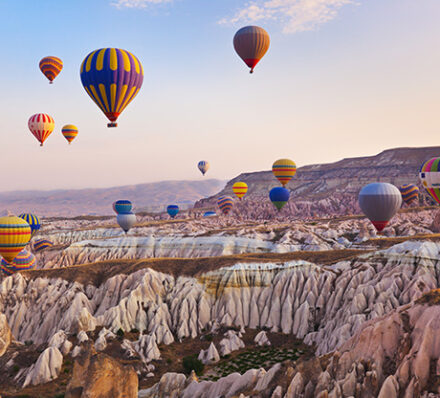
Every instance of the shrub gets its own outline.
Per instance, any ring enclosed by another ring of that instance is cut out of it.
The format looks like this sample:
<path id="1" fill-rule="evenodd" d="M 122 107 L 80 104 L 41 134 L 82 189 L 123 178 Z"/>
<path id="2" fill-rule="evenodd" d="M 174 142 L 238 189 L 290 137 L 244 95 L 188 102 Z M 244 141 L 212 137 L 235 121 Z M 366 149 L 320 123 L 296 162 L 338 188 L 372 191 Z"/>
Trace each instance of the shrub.
<path id="1" fill-rule="evenodd" d="M 19 370 L 20 368 L 16 363 L 13 367 L 14 374 L 15 372 L 16 374 Z"/>
<path id="2" fill-rule="evenodd" d="M 120 328 L 119 328 L 116 334 L 121 337 L 125 336 L 124 335 L 124 331 Z"/>
<path id="3" fill-rule="evenodd" d="M 135 328 L 131 329 L 130 333 L 139 333 L 139 330 Z"/>
<path id="4" fill-rule="evenodd" d="M 26 346 L 30 346 L 33 345 L 33 341 L 31 340 L 26 340 L 25 343 Z"/>
<path id="5" fill-rule="evenodd" d="M 205 340 L 209 342 L 212 342 L 213 338 L 213 335 L 212 334 L 209 334 L 205 335 Z"/>
<path id="6" fill-rule="evenodd" d="M 192 370 L 194 370 L 196 374 L 200 376 L 203 372 L 204 368 L 204 364 L 194 355 L 190 355 L 192 356 L 187 356 L 183 358 L 183 366 L 185 373 L 190 374 Z"/>

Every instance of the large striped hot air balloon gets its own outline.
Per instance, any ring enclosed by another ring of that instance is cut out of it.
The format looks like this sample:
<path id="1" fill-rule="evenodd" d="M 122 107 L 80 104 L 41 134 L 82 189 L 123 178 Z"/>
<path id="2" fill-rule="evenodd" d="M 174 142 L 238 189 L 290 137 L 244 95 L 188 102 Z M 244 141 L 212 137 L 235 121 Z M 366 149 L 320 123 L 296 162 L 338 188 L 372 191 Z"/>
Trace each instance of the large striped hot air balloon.
<path id="1" fill-rule="evenodd" d="M 28 122 L 28 126 L 30 130 L 40 143 L 40 146 L 43 146 L 44 141 L 47 139 L 54 129 L 55 125 L 54 119 L 50 116 L 41 112 L 30 117 Z"/>
<path id="2" fill-rule="evenodd" d="M 63 133 L 62 134 L 68 142 L 69 144 L 75 139 L 78 134 L 78 128 L 75 126 L 71 124 L 70 124 L 63 126 L 61 132 Z"/>
<path id="3" fill-rule="evenodd" d="M 256 26 L 246 26 L 237 31 L 234 37 L 233 42 L 234 48 L 237 53 L 250 69 L 251 74 L 257 64 L 269 49 L 270 41 L 269 35 L 263 28 Z"/>
<path id="4" fill-rule="evenodd" d="M 44 250 L 45 249 L 53 246 L 53 242 L 49 240 L 45 239 L 37 239 L 39 240 L 35 240 L 32 245 L 32 250 L 37 253 Z"/>
<path id="5" fill-rule="evenodd" d="M 383 230 L 391 219 L 397 212 L 401 206 L 402 202 L 402 197 L 398 188 L 391 184 L 387 183 L 371 183 L 362 188 L 359 194 L 359 204 L 362 211 L 372 223 L 379 232 Z"/>
<path id="6" fill-rule="evenodd" d="M 201 171 L 204 176 L 206 172 L 207 172 L 210 167 L 210 165 L 208 161 L 203 160 L 198 162 L 198 167 L 200 171 Z"/>
<path id="7" fill-rule="evenodd" d="M 409 205 L 414 202 L 417 201 L 419 194 L 419 189 L 416 185 L 412 184 L 405 184 L 398 188 L 399 189 L 401 193 L 403 201 L 408 205 Z"/>
<path id="8" fill-rule="evenodd" d="M 117 127 L 116 121 L 128 104 L 132 101 L 139 91 L 142 85 L 144 73 L 142 65 L 138 59 L 132 54 L 125 50 L 114 48 L 105 48 L 96 50 L 87 55 L 82 64 L 80 70 L 81 81 L 87 93 L 110 121 L 107 127 Z"/>
<path id="9" fill-rule="evenodd" d="M 21 252 L 28 243 L 31 237 L 31 228 L 27 222 L 21 218 L 13 216 L 0 217 L 0 255 L 9 263 Z"/>
<path id="10" fill-rule="evenodd" d="M 2 258 L 1 263 L 1 269 L 5 274 L 5 268 L 9 272 L 14 273 L 18 271 L 28 270 L 35 268 L 36 264 L 36 257 L 30 252 L 24 249 L 10 262 L 8 262 Z"/>
<path id="11" fill-rule="evenodd" d="M 432 158 L 427 161 L 421 166 L 419 174 L 420 179 L 423 185 L 434 200 L 438 203 L 440 203 L 440 157 L 435 157 L 437 158 Z"/>
<path id="12" fill-rule="evenodd" d="M 218 206 L 223 213 L 225 215 L 229 214 L 230 211 L 233 207 L 233 200 L 231 197 L 227 196 L 220 196 L 217 202 Z"/>
<path id="13" fill-rule="evenodd" d="M 117 214 L 130 214 L 132 210 L 132 202 L 128 200 L 119 200 L 113 203 L 113 209 L 116 213 Z"/>
<path id="14" fill-rule="evenodd" d="M 170 205 L 168 206 L 167 207 L 167 212 L 170 217 L 174 219 L 177 214 L 179 213 L 179 206 L 175 205 Z"/>
<path id="15" fill-rule="evenodd" d="M 232 189 L 235 195 L 240 199 L 245 195 L 248 189 L 248 187 L 246 183 L 244 182 L 236 182 L 235 184 L 234 182 Z"/>
<path id="16" fill-rule="evenodd" d="M 61 71 L 63 67 L 63 63 L 61 59 L 57 57 L 52 56 L 48 56 L 40 60 L 39 65 L 41 71 L 46 77 L 49 81 L 50 84 L 52 84 L 54 80 Z"/>
<path id="17" fill-rule="evenodd" d="M 275 187 L 270 190 L 269 195 L 271 201 L 275 206 L 278 210 L 281 210 L 288 201 L 289 200 L 290 194 L 289 190 L 283 187 Z"/>
<path id="18" fill-rule="evenodd" d="M 133 227 L 136 222 L 136 217 L 134 213 L 121 213 L 117 215 L 117 221 L 119 225 L 124 231 L 127 234 L 129 230 Z"/>
<path id="19" fill-rule="evenodd" d="M 31 228 L 31 237 L 34 236 L 37 231 L 41 228 L 41 224 L 39 218 L 35 215 L 28 213 L 22 213 L 24 214 L 20 214 L 19 217 L 26 221 L 29 225 Z"/>
<path id="20" fill-rule="evenodd" d="M 296 173 L 296 166 L 295 162 L 289 159 L 279 159 L 273 163 L 272 167 L 272 171 L 274 175 L 284 187 L 293 177 Z"/>

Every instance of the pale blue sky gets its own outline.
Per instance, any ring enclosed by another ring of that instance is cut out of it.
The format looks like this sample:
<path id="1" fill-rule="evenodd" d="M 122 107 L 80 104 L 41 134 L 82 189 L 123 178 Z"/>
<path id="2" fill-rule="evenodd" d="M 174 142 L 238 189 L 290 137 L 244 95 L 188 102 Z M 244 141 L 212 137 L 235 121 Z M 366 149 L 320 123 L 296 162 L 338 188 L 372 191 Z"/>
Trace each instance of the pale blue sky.
<path id="1" fill-rule="evenodd" d="M 0 0 L 0 34 L 3 39 L 1 71 L 3 94 L 0 98 L 2 115 L 0 168 L 4 171 L 1 190 L 99 187 L 175 179 L 202 179 L 196 167 L 198 160 L 205 159 L 212 163 L 207 177 L 230 179 L 242 172 L 268 169 L 276 158 L 290 157 L 299 165 L 335 161 L 341 158 L 374 154 L 389 147 L 440 145 L 440 23 L 440 2 L 436 0 L 275 0 L 268 1 L 196 0 L 153 1 L 119 0 Z M 120 117 L 118 129 L 106 129 L 107 120 L 85 92 L 80 83 L 79 67 L 84 57 L 92 50 L 107 46 L 119 47 L 133 52 L 142 62 L 145 72 L 144 84 L 139 94 Z M 271 47 L 252 76 L 233 50 L 232 39 L 236 30 L 250 22 L 264 27 L 271 35 Z M 44 111 L 55 118 L 56 128 L 42 149 L 27 128 L 28 116 Z M 65 66 L 53 85 L 49 85 L 37 67 L 39 60 L 46 55 L 60 56 Z M 68 123 L 77 124 L 81 133 L 69 147 L 60 132 L 61 127 Z"/>

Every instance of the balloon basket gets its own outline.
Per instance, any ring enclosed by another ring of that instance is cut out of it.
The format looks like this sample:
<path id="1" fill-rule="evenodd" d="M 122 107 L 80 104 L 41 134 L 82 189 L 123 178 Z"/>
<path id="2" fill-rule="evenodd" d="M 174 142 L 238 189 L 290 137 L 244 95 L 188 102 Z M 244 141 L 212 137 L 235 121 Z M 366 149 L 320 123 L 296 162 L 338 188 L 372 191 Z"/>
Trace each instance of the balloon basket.
<path id="1" fill-rule="evenodd" d="M 107 126 L 109 128 L 117 127 L 117 123 L 113 122 L 112 123 L 108 123 Z"/>

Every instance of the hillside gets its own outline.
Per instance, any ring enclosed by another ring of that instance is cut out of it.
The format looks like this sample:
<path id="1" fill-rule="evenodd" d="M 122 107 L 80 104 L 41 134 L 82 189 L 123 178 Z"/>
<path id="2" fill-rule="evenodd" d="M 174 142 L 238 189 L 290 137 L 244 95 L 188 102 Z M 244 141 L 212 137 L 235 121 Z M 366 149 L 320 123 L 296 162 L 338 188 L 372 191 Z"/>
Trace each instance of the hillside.
<path id="1" fill-rule="evenodd" d="M 19 191 L 0 193 L 0 209 L 7 210 L 14 213 L 27 212 L 33 212 L 42 216 L 66 216 L 89 215 L 102 215 L 113 214 L 111 203 L 118 199 L 128 199 L 135 203 L 135 211 L 161 211 L 170 203 L 178 204 L 184 207 L 190 207 L 196 200 L 213 194 L 224 186 L 224 182 L 216 179 L 208 179 L 197 181 L 164 181 L 160 182 L 98 189 L 64 190 L 42 191 Z"/>

